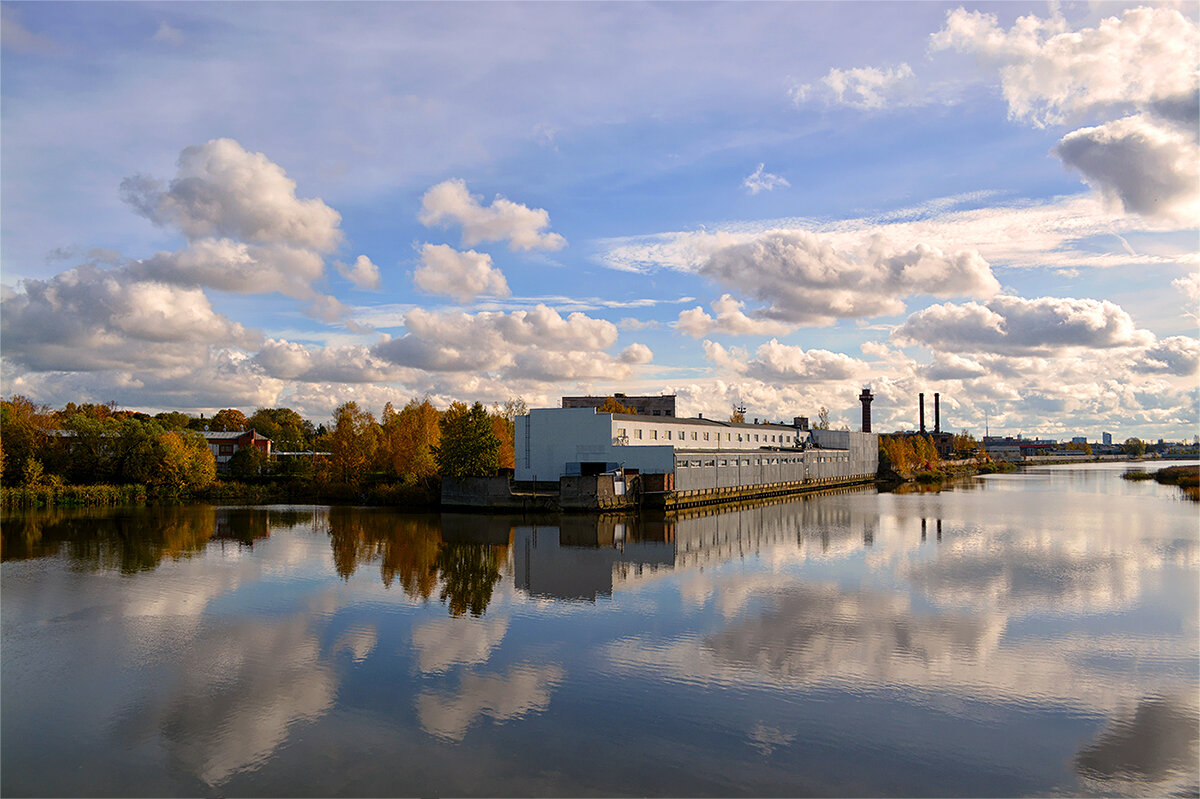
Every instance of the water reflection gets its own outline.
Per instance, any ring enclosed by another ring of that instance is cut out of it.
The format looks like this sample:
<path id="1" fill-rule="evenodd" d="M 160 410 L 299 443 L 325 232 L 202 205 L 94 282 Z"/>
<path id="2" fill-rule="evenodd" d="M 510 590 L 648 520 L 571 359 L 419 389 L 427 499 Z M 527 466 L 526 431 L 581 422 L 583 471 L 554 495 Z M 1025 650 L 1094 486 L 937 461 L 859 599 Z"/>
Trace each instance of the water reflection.
<path id="1" fill-rule="evenodd" d="M 367 795 L 470 793 L 561 795 L 626 791 L 641 794 L 1138 794 L 1197 793 L 1200 551 L 1194 507 L 1152 494 L 1105 493 L 1104 478 L 1054 475 L 1020 495 L 1009 477 L 931 493 L 853 492 L 671 515 L 518 517 L 399 513 L 365 508 L 163 508 L 134 513 L 55 513 L 4 521 L 3 794 L 197 793 Z"/>

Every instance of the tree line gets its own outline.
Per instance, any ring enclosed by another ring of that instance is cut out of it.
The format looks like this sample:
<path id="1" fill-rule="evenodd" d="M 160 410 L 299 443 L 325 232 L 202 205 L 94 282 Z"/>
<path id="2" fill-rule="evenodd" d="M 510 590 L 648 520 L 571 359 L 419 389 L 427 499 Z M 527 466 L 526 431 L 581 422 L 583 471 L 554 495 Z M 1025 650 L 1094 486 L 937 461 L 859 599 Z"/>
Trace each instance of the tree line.
<path id="1" fill-rule="evenodd" d="M 514 466 L 514 419 L 528 410 L 520 397 L 487 409 L 480 403 L 454 402 L 443 411 L 434 407 L 429 398 L 414 398 L 398 410 L 389 402 L 379 419 L 352 400 L 337 407 L 330 422 L 315 425 L 291 408 L 259 408 L 248 416 L 239 409 L 223 409 L 208 418 L 177 412 L 151 414 L 121 409 L 115 404 L 69 403 L 59 410 L 39 405 L 20 395 L 0 400 L 0 481 L 7 487 L 77 486 L 110 484 L 147 486 L 153 496 L 186 496 L 204 492 L 219 484 L 215 459 L 203 433 L 253 431 L 272 440 L 273 451 L 293 454 L 271 458 L 255 447 L 240 448 L 229 462 L 229 478 L 250 483 L 285 483 L 330 498 L 352 498 L 381 486 L 414 499 L 436 499 L 436 481 L 442 477 L 492 476 Z"/>

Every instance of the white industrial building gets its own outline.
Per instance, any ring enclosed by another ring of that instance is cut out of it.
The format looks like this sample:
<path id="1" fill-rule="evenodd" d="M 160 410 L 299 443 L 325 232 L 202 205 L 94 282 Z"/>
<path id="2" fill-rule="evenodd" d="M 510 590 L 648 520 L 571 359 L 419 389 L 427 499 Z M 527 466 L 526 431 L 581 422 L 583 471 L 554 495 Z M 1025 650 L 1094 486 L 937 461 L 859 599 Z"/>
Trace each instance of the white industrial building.
<path id="1" fill-rule="evenodd" d="M 520 481 L 555 482 L 564 477 L 622 471 L 651 475 L 672 475 L 664 487 L 677 492 L 708 492 L 757 486 L 844 482 L 873 476 L 877 467 L 877 438 L 871 433 L 802 429 L 799 418 L 796 425 L 735 423 L 698 418 L 654 417 L 599 412 L 595 408 L 535 409 L 515 421 L 515 480 Z"/>

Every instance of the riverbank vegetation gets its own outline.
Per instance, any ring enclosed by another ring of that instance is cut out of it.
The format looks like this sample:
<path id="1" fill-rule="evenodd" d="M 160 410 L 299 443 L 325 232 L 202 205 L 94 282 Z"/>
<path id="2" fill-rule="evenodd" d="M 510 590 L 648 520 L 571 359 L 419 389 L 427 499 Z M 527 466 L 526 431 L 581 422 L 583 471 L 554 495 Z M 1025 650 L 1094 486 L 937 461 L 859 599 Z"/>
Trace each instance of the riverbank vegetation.
<path id="1" fill-rule="evenodd" d="M 442 476 L 491 476 L 513 467 L 514 418 L 527 410 L 519 397 L 487 410 L 481 403 L 454 402 L 444 411 L 434 407 L 429 398 L 413 399 L 398 410 L 389 402 L 378 419 L 352 401 L 338 406 L 329 422 L 315 425 L 290 408 L 259 408 L 249 416 L 237 409 L 223 409 L 208 419 L 177 412 L 149 414 L 119 409 L 115 404 L 69 404 L 56 411 L 18 395 L 0 402 L 0 505 L 11 508 L 77 504 L 98 505 L 183 499 L 250 502 L 311 501 L 420 506 L 437 504 Z M 253 431 L 272 440 L 273 456 L 251 446 L 239 449 L 221 471 L 203 433 Z"/>
<path id="2" fill-rule="evenodd" d="M 1192 464 L 1167 467 L 1151 472 L 1138 470 L 1134 471 L 1128 471 L 1122 474 L 1123 479 L 1131 481 L 1146 481 L 1153 480 L 1161 484 L 1178 486 L 1189 498 L 1200 501 L 1200 466 Z"/>
<path id="3" fill-rule="evenodd" d="M 932 437 L 927 434 L 879 435 L 879 479 L 886 483 L 913 482 L 931 484 L 959 475 L 1015 470 L 1015 465 L 991 460 L 977 440 L 967 432 L 953 435 L 951 450 L 945 458 L 940 455 Z"/>

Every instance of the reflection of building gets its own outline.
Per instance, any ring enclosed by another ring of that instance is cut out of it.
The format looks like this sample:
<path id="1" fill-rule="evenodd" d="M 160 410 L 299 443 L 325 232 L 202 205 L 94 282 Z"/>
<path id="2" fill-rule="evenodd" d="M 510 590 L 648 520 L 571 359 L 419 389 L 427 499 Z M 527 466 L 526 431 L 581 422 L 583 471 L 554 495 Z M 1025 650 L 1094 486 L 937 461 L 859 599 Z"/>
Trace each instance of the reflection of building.
<path id="1" fill-rule="evenodd" d="M 553 526 L 517 526 L 513 531 L 514 584 L 534 596 L 555 599 L 594 601 L 600 596 L 612 596 L 615 574 L 631 570 L 638 572 L 672 566 L 674 562 L 674 546 L 671 542 L 626 541 L 626 523 L 587 517 L 577 520 L 590 526 L 590 530 Z"/>
<path id="2" fill-rule="evenodd" d="M 797 501 L 768 503 L 717 512 L 685 511 L 662 518 L 630 517 L 562 516 L 557 525 L 514 526 L 512 556 L 515 586 L 538 598 L 595 601 L 598 596 L 611 596 L 616 586 L 628 587 L 673 572 L 717 566 L 725 562 L 775 550 L 822 555 L 854 551 L 873 544 L 879 521 L 878 514 L 831 496 L 820 502 Z"/>

